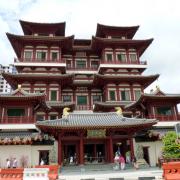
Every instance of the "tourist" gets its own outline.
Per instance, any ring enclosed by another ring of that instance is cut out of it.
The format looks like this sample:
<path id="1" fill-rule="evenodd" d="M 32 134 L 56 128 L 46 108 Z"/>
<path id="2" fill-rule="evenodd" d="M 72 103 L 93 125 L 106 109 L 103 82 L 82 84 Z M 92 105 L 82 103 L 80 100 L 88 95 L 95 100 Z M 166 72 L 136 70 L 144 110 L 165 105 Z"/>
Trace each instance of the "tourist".
<path id="1" fill-rule="evenodd" d="M 130 155 L 130 151 L 127 151 L 126 154 L 126 163 L 130 164 L 131 160 L 129 159 L 131 159 Z"/>
<path id="2" fill-rule="evenodd" d="M 45 163 L 43 159 L 42 158 L 40 164 L 42 167 Z"/>
<path id="3" fill-rule="evenodd" d="M 15 157 L 13 160 L 12 166 L 13 168 L 17 168 L 17 159 Z"/>
<path id="4" fill-rule="evenodd" d="M 119 156 L 117 152 L 115 154 L 114 161 L 115 165 L 114 169 L 117 170 L 119 170 Z"/>
<path id="5" fill-rule="evenodd" d="M 73 156 L 70 156 L 70 160 L 69 163 L 72 164 L 73 164 Z"/>
<path id="6" fill-rule="evenodd" d="M 10 163 L 11 164 L 9 159 L 6 159 L 6 168 L 10 168 L 11 167 Z"/>
<path id="7" fill-rule="evenodd" d="M 126 169 L 125 168 L 125 160 L 123 156 L 122 155 L 119 157 L 119 161 L 121 169 L 122 170 Z"/>

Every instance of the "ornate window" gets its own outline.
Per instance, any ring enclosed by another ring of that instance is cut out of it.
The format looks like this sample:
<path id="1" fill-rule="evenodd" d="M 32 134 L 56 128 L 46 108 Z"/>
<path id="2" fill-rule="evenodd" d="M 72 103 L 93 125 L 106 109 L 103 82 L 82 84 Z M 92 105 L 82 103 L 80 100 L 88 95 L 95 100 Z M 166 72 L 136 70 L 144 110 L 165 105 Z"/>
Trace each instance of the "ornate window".
<path id="1" fill-rule="evenodd" d="M 71 102 L 71 95 L 63 95 L 63 102 Z"/>
<path id="2" fill-rule="evenodd" d="M 78 69 L 82 69 L 86 68 L 86 61 L 84 60 L 76 60 L 76 68 Z"/>
<path id="3" fill-rule="evenodd" d="M 96 102 L 102 101 L 101 100 L 101 95 L 93 95 L 93 103 Z"/>
<path id="4" fill-rule="evenodd" d="M 116 57 L 119 62 L 126 62 L 127 59 L 126 54 L 127 53 L 120 52 L 122 53 L 118 53 L 117 52 Z"/>
<path id="5" fill-rule="evenodd" d="M 58 54 L 58 52 L 54 51 L 52 51 L 51 54 L 51 60 L 54 61 L 55 61 L 59 59 Z"/>
<path id="6" fill-rule="evenodd" d="M 136 62 L 137 61 L 137 57 L 136 53 L 130 53 L 129 55 L 131 63 L 132 62 Z"/>
<path id="7" fill-rule="evenodd" d="M 135 101 L 136 100 L 138 100 L 140 98 L 141 94 L 141 90 L 135 89 L 137 90 L 134 90 Z"/>
<path id="8" fill-rule="evenodd" d="M 32 58 L 32 51 L 30 50 L 25 50 L 24 53 L 24 58 L 26 61 L 30 61 Z"/>
<path id="9" fill-rule="evenodd" d="M 106 59 L 109 63 L 110 62 L 113 60 L 113 54 L 111 53 L 106 53 Z"/>
<path id="10" fill-rule="evenodd" d="M 21 108 L 9 108 L 11 109 L 7 109 L 7 115 L 11 117 L 12 116 L 25 116 L 25 109 Z"/>
<path id="11" fill-rule="evenodd" d="M 87 96 L 77 96 L 77 105 L 87 105 Z"/>
<path id="12" fill-rule="evenodd" d="M 47 53 L 48 52 L 42 51 L 37 51 L 36 54 L 37 59 L 43 61 L 46 59 Z"/>
<path id="13" fill-rule="evenodd" d="M 121 100 L 124 101 L 130 101 L 130 91 L 128 90 L 121 90 L 120 92 L 121 96 Z"/>
<path id="14" fill-rule="evenodd" d="M 49 100 L 54 101 L 58 100 L 57 99 L 57 91 L 55 90 L 51 90 L 51 99 Z"/>
<path id="15" fill-rule="evenodd" d="M 157 107 L 156 110 L 156 114 L 159 115 L 172 115 L 172 111 L 171 107 L 167 106 L 163 106 L 165 107 Z"/>
<path id="16" fill-rule="evenodd" d="M 109 90 L 109 100 L 112 101 L 116 101 L 116 91 L 114 90 Z"/>

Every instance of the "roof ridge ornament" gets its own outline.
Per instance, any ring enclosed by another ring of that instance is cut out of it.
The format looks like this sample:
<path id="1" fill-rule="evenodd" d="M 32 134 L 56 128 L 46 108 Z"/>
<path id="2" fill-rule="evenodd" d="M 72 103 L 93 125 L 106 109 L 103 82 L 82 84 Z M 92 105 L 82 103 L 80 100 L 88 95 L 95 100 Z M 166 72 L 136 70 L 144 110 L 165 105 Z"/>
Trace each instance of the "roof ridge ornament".
<path id="1" fill-rule="evenodd" d="M 63 110 L 63 113 L 62 118 L 67 118 L 69 114 L 69 112 L 67 112 L 71 109 L 67 107 L 66 106 Z"/>
<path id="2" fill-rule="evenodd" d="M 21 90 L 21 86 L 22 88 L 21 84 L 18 84 L 18 90 Z"/>
<path id="3" fill-rule="evenodd" d="M 116 113 L 118 116 L 123 116 L 123 112 L 121 107 L 115 107 Z"/>

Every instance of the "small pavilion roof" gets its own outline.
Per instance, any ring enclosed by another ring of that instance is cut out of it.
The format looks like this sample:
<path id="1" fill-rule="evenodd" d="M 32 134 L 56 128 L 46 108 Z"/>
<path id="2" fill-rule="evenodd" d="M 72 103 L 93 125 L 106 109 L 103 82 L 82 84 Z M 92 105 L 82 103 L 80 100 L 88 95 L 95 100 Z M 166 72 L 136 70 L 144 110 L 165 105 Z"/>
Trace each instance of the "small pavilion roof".
<path id="1" fill-rule="evenodd" d="M 146 126 L 144 127 L 149 127 L 157 123 L 158 122 L 154 119 L 143 119 L 131 118 L 127 118 L 117 114 L 118 113 L 112 112 L 114 113 L 83 113 L 71 113 L 66 117 L 68 118 L 63 118 L 55 120 L 48 120 L 35 123 L 37 127 L 42 128 L 64 129 L 85 129 L 104 128 L 120 128 L 139 127 Z"/>
<path id="2" fill-rule="evenodd" d="M 27 73 L 25 74 L 21 73 L 17 74 L 7 73 L 2 73 L 2 75 L 12 87 L 14 87 L 18 85 L 18 84 L 22 84 L 25 81 L 37 81 L 41 80 L 46 81 L 52 80 L 60 82 L 58 81 L 60 81 L 64 84 L 71 82 L 73 82 L 73 79 L 74 75 L 72 74 L 60 74 L 44 73 Z"/>
<path id="3" fill-rule="evenodd" d="M 140 57 L 151 43 L 152 43 L 153 39 L 139 40 L 123 39 L 115 38 L 111 39 L 105 38 L 94 37 L 93 35 L 91 46 L 92 50 L 96 51 L 101 50 L 104 48 L 131 48 L 136 49 L 139 53 Z"/>
<path id="4" fill-rule="evenodd" d="M 9 94 L 0 94 L 0 100 L 23 100 L 21 99 L 26 100 L 35 100 L 33 99 L 45 100 L 45 96 L 47 96 L 43 93 L 29 93 L 25 91 L 21 88 L 19 88 L 17 89 L 11 93 Z"/>
<path id="5" fill-rule="evenodd" d="M 34 33 L 53 34 L 57 36 L 65 36 L 65 28 L 66 24 L 65 22 L 55 23 L 44 23 L 30 22 L 21 20 L 18 22 L 20 22 L 22 29 L 25 35 L 32 35 Z"/>
<path id="6" fill-rule="evenodd" d="M 126 26 L 127 27 L 123 26 L 125 27 L 119 26 L 113 26 L 103 25 L 98 23 L 97 25 L 96 36 L 98 37 L 102 37 L 102 38 L 106 36 L 107 35 L 122 36 L 124 36 L 128 38 L 128 39 L 132 39 L 139 27 L 140 26 L 128 26 L 130 27 Z"/>
<path id="7" fill-rule="evenodd" d="M 144 93 L 146 94 L 141 94 L 141 97 L 138 99 L 139 100 L 135 102 L 126 106 L 125 109 L 135 109 L 140 106 L 142 106 L 140 105 L 148 101 L 156 101 L 160 102 L 160 101 L 164 102 L 165 99 L 166 102 L 169 101 L 179 104 L 177 103 L 180 103 L 180 94 L 148 94 Z"/>
<path id="8" fill-rule="evenodd" d="M 25 36 L 10 34 L 11 33 L 6 33 L 7 36 L 18 58 L 19 57 L 20 59 L 22 48 L 23 50 L 24 45 L 35 45 L 33 44 L 40 45 L 44 45 L 48 44 L 54 46 L 52 45 L 61 46 L 63 50 L 68 50 L 72 49 L 73 42 L 74 40 L 74 35 L 66 37 L 60 36 L 43 36 L 25 35 Z"/>
<path id="9" fill-rule="evenodd" d="M 153 82 L 159 77 L 159 74 L 153 75 L 143 76 L 145 75 L 107 75 L 95 74 L 94 77 L 94 82 L 92 83 L 97 84 L 103 84 L 108 82 L 112 83 L 127 82 L 133 82 L 131 83 L 135 82 L 140 83 L 145 88 L 151 84 Z"/>

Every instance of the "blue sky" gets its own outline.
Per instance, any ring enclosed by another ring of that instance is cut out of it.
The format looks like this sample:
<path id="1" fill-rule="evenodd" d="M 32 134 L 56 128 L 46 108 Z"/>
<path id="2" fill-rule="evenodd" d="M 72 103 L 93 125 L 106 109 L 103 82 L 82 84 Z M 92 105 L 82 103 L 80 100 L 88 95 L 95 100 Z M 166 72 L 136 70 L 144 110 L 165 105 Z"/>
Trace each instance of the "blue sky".
<path id="1" fill-rule="evenodd" d="M 141 58 L 142 61 L 147 59 L 148 67 L 144 74 L 155 74 L 159 73 L 161 75 L 159 79 L 148 88 L 147 91 L 159 84 L 161 90 L 167 93 L 180 93 L 180 15 L 179 10 L 180 4 L 179 0 L 131 0 L 51 0 L 0 0 L 0 63 L 5 65 L 13 63 L 13 61 L 15 54 L 5 34 L 7 32 L 15 34 L 23 34 L 19 23 L 19 19 L 36 22 L 62 22 L 66 21 L 66 36 L 74 34 L 76 38 L 90 38 L 95 34 L 97 23 L 119 26 L 129 26 L 140 25 L 139 30 L 135 36 L 135 39 L 143 39 L 154 38 L 153 42 Z"/>

